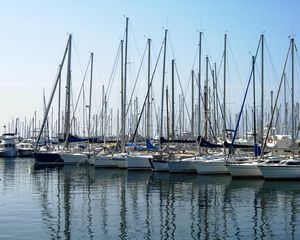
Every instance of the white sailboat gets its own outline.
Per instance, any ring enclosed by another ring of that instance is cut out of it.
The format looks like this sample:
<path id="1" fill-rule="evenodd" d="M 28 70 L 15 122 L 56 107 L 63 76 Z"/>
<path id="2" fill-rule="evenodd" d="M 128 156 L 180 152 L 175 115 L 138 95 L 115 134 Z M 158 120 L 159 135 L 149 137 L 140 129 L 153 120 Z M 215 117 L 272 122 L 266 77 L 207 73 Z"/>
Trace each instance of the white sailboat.
<path id="1" fill-rule="evenodd" d="M 289 50 L 291 50 L 291 62 L 292 72 L 291 76 L 292 80 L 292 94 L 291 109 L 292 107 L 291 114 L 291 123 L 292 127 L 291 134 L 292 138 L 291 151 L 292 155 L 289 159 L 284 159 L 278 163 L 270 163 L 272 164 L 265 163 L 259 164 L 259 168 L 262 174 L 265 179 L 300 179 L 300 160 L 299 156 L 295 156 L 294 154 L 296 146 L 295 141 L 295 131 L 296 127 L 295 126 L 294 91 L 294 53 L 295 47 L 294 38 L 291 38 L 290 42 L 290 46 Z M 283 75 L 279 87 L 279 91 L 281 86 L 284 74 Z M 284 71 L 285 69 L 288 57 L 287 57 L 285 62 Z M 278 93 L 277 95 L 276 103 L 278 98 Z M 274 114 L 274 109 L 273 112 Z"/>

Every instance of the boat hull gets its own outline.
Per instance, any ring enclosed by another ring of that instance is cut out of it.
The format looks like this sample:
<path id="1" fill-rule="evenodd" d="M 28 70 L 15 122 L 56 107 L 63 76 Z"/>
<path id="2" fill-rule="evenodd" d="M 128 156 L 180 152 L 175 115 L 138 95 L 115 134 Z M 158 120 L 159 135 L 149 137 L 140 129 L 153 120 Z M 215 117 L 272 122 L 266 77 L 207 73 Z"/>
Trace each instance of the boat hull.
<path id="1" fill-rule="evenodd" d="M 134 156 L 136 155 L 128 155 L 126 156 L 127 168 L 129 170 L 151 170 L 151 168 L 150 159 L 153 157 L 149 155 Z"/>
<path id="2" fill-rule="evenodd" d="M 263 177 L 262 173 L 259 168 L 257 163 L 248 163 L 250 164 L 244 163 L 231 163 L 226 165 L 227 168 L 232 177 L 239 178 L 261 178 Z"/>
<path id="3" fill-rule="evenodd" d="M 153 171 L 166 172 L 170 171 L 169 170 L 168 161 L 166 160 L 151 159 L 150 161 L 151 167 Z"/>
<path id="4" fill-rule="evenodd" d="M 200 160 L 195 163 L 196 169 L 197 169 L 197 173 L 201 175 L 210 175 L 225 174 L 229 174 L 229 172 L 226 166 L 225 165 L 225 161 L 222 159 L 216 159 L 214 160 Z"/>
<path id="5" fill-rule="evenodd" d="M 0 157 L 16 157 L 17 153 L 16 149 L 12 148 L 11 149 L 7 148 L 3 149 L 1 149 L 0 152 Z"/>
<path id="6" fill-rule="evenodd" d="M 63 164 L 90 164 L 90 158 L 88 154 L 82 153 L 61 153 L 60 156 L 63 161 Z"/>
<path id="7" fill-rule="evenodd" d="M 195 168 L 194 161 L 190 160 L 169 160 L 168 163 L 169 172 L 174 173 L 197 173 L 196 166 Z"/>
<path id="8" fill-rule="evenodd" d="M 300 179 L 300 166 L 279 166 L 281 165 L 273 166 L 266 166 L 260 165 L 259 168 L 262 174 L 265 179 Z"/>
<path id="9" fill-rule="evenodd" d="M 101 155 L 99 156 L 95 156 L 94 159 L 94 166 L 98 168 L 116 168 L 118 167 L 115 161 L 114 161 L 112 156 L 110 155 Z"/>
<path id="10" fill-rule="evenodd" d="M 61 157 L 59 152 L 35 152 L 34 154 L 35 162 L 36 164 L 41 165 L 63 165 L 64 163 L 64 162 Z"/>
<path id="11" fill-rule="evenodd" d="M 34 156 L 34 152 L 33 150 L 23 149 L 18 149 L 17 156 L 20 157 L 32 157 Z"/>

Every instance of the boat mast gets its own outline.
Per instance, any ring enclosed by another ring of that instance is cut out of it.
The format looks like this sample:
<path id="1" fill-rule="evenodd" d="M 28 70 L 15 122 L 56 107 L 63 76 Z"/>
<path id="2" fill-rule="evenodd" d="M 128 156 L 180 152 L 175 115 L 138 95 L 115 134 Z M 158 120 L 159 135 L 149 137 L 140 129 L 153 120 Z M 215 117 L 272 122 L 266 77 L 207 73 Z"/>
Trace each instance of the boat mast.
<path id="1" fill-rule="evenodd" d="M 292 135 L 291 133 L 292 141 L 292 146 L 291 151 L 292 149 L 292 154 L 294 154 L 295 146 L 295 123 L 294 106 L 294 47 L 295 49 L 294 42 L 294 38 L 292 38 L 291 41 L 291 45 L 292 69 L 292 73 L 291 77 L 292 79 L 292 84 L 291 88 L 292 92 L 292 98 L 291 100 L 292 108 L 291 112 L 292 110 Z"/>
<path id="2" fill-rule="evenodd" d="M 127 61 L 128 43 L 128 25 L 129 19 L 130 18 L 126 17 L 126 21 L 125 38 L 125 50 L 124 55 L 125 53 L 124 60 L 124 87 L 123 91 L 124 103 L 124 111 L 123 122 L 124 140 L 124 151 L 125 149 L 125 142 L 126 124 L 126 117 L 127 113 L 126 108 L 126 100 L 127 82 Z"/>
<path id="3" fill-rule="evenodd" d="M 169 143 L 169 111 L 168 96 L 168 87 L 166 87 L 166 103 L 167 117 L 167 139 Z"/>
<path id="4" fill-rule="evenodd" d="M 44 127 L 47 120 L 47 118 L 52 102 L 56 88 L 58 84 L 60 78 L 63 65 L 68 51 L 71 39 L 71 35 L 70 34 L 68 41 L 63 57 L 61 64 L 59 66 L 59 72 L 57 77 L 53 88 L 51 94 L 50 99 L 48 102 L 47 108 L 46 109 L 44 118 L 38 135 L 36 141 L 35 146 L 35 150 L 36 150 L 40 139 L 43 132 Z M 34 131 L 34 135 L 35 137 L 36 123 L 36 110 L 34 113 L 34 124 L 35 128 Z"/>
<path id="5" fill-rule="evenodd" d="M 61 72 L 60 70 L 58 76 L 59 82 L 59 88 L 58 92 L 59 90 L 58 97 L 58 120 L 57 120 L 58 125 L 57 129 L 58 127 L 57 132 L 58 142 L 59 144 L 60 132 L 61 126 L 60 128 L 61 120 L 61 111 L 60 113 L 61 109 Z M 59 69 L 61 69 L 62 66 L 60 64 Z"/>
<path id="6" fill-rule="evenodd" d="M 175 61 L 176 60 L 172 59 L 172 121 L 171 119 L 172 123 L 172 141 L 174 141 L 175 135 L 175 95 L 174 91 L 175 87 L 174 82 L 174 71 Z"/>
<path id="7" fill-rule="evenodd" d="M 199 80 L 198 89 L 198 136 L 202 135 L 201 134 L 201 60 L 202 44 L 202 32 L 200 32 L 199 35 L 199 65 L 198 82 Z"/>
<path id="8" fill-rule="evenodd" d="M 169 30 L 165 29 L 164 45 L 164 49 L 163 66 L 163 72 L 162 85 L 162 89 L 161 106 L 161 114 L 160 118 L 161 116 L 160 129 L 160 137 L 164 136 L 163 135 L 163 109 L 164 103 L 163 105 L 164 99 L 164 93 L 165 77 L 165 71 L 166 55 L 166 51 L 167 35 L 167 31 Z"/>
<path id="9" fill-rule="evenodd" d="M 191 83 L 192 87 L 192 95 L 191 98 L 192 96 L 191 108 L 192 106 L 191 121 L 191 136 L 194 137 L 194 70 L 192 70 L 192 74 L 191 78 L 192 84 Z"/>
<path id="10" fill-rule="evenodd" d="M 208 140 L 208 56 L 206 56 L 206 78 L 204 88 L 204 106 L 205 110 L 204 108 L 205 120 L 205 125 L 204 130 L 205 128 L 205 134 L 204 136 L 205 140 Z"/>
<path id="11" fill-rule="evenodd" d="M 65 139 L 64 148 L 66 148 L 68 144 L 68 139 L 70 132 L 70 117 L 71 111 L 70 113 L 71 97 L 71 48 L 72 36 L 70 33 L 69 40 L 69 45 L 68 56 L 67 75 L 66 92 L 66 96 L 65 115 Z"/>
<path id="12" fill-rule="evenodd" d="M 146 133 L 146 137 L 149 138 L 150 138 L 150 102 L 151 96 L 152 95 L 148 94 L 147 101 L 147 117 L 146 122 L 147 120 Z M 151 88 L 150 84 L 151 78 L 150 74 L 151 56 L 151 39 L 148 39 L 148 88 Z"/>
<path id="13" fill-rule="evenodd" d="M 226 141 L 226 62 L 227 58 L 226 54 L 227 42 L 227 34 L 225 34 L 224 37 L 224 69 L 223 90 L 223 123 L 223 143 L 227 142 Z M 225 144 L 224 146 L 224 156 L 226 155 Z"/>
<path id="14" fill-rule="evenodd" d="M 120 45 L 121 49 L 121 146 L 122 152 L 125 152 L 125 120 L 124 122 L 125 115 L 124 98 L 124 83 L 123 66 L 123 46 L 124 42 L 122 39 Z"/>
<path id="15" fill-rule="evenodd" d="M 252 56 L 252 69 L 253 77 L 252 75 L 253 79 L 253 133 L 254 145 L 255 155 L 256 157 L 258 153 L 257 152 L 257 148 L 256 143 L 257 145 L 256 132 L 256 102 L 255 85 L 255 58 L 256 57 Z"/>
<path id="16" fill-rule="evenodd" d="M 87 141 L 90 141 L 91 135 L 91 109 L 92 93 L 92 86 L 93 70 L 93 58 L 94 54 L 93 51 L 90 55 L 91 60 L 90 79 L 90 86 L 89 103 L 89 117 L 88 122 L 89 120 L 88 125 L 88 138 L 89 140 Z"/>
<path id="17" fill-rule="evenodd" d="M 261 123 L 260 130 L 261 130 L 260 134 L 261 140 L 260 139 L 261 144 L 263 144 L 264 136 L 264 36 L 262 33 L 261 38 L 261 72 Z"/>

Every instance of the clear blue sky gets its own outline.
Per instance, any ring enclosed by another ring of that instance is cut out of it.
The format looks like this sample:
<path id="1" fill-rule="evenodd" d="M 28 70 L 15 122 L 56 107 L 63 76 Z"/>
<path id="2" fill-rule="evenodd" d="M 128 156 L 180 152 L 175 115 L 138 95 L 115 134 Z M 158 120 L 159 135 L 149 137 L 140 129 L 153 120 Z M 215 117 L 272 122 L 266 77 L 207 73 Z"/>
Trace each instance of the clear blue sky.
<path id="1" fill-rule="evenodd" d="M 293 35 L 299 43 L 300 2 L 296 0 L 267 0 L 263 1 L 255 0 L 233 1 L 211 0 L 185 1 L 181 0 L 149 1 L 138 1 L 114 0 L 108 1 L 82 0 L 2 0 L 0 4 L 0 106 L 0 132 L 2 132 L 2 126 L 13 118 L 31 117 L 36 109 L 40 118 L 42 114 L 42 97 L 44 88 L 48 99 L 59 63 L 67 40 L 67 34 L 72 33 L 74 37 L 73 68 L 74 92 L 77 92 L 91 51 L 95 52 L 95 72 L 93 106 L 100 106 L 101 84 L 107 84 L 112 68 L 119 42 L 123 35 L 125 24 L 125 16 L 130 17 L 130 51 L 129 55 L 131 67 L 129 74 L 130 81 L 134 81 L 144 47 L 148 37 L 152 39 L 154 51 L 157 55 L 163 38 L 163 27 L 169 28 L 171 47 L 168 48 L 168 59 L 175 57 L 181 80 L 184 86 L 187 86 L 198 43 L 198 30 L 203 31 L 205 40 L 203 51 L 203 56 L 208 55 L 212 61 L 220 62 L 223 49 L 223 35 L 227 31 L 230 48 L 228 68 L 229 79 L 235 94 L 228 94 L 229 105 L 239 107 L 250 69 L 251 56 L 255 51 L 261 33 L 264 33 L 268 46 L 270 57 L 266 57 L 267 92 L 270 88 L 277 89 L 278 79 L 274 80 L 273 65 L 279 78 L 289 42 L 289 36 Z M 119 91 L 117 82 L 110 105 L 119 104 L 118 96 Z M 138 89 L 146 90 L 141 84 Z M 153 65 L 155 60 L 153 55 Z"/>

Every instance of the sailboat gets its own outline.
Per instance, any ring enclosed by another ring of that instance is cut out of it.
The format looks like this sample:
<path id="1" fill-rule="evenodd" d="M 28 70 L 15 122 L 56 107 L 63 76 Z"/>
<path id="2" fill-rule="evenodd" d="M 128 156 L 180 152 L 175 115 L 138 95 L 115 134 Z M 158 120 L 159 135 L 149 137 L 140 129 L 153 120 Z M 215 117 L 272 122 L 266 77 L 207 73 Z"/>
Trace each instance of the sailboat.
<path id="1" fill-rule="evenodd" d="M 255 116 L 256 111 L 254 110 L 253 113 L 253 130 L 254 152 L 255 152 L 254 156 L 248 155 L 250 156 L 236 156 L 232 155 L 232 154 L 228 157 L 226 166 L 228 169 L 232 177 L 245 178 L 261 178 L 262 174 L 258 167 L 259 162 L 257 158 L 258 153 L 257 149 L 256 136 L 256 114 Z M 249 84 L 251 80 L 251 76 L 252 76 L 253 86 L 253 109 L 257 109 L 256 108 L 255 93 L 255 66 L 256 56 L 252 56 L 252 69 L 250 78 L 248 84 Z M 262 59 L 262 70 L 263 68 L 263 57 L 264 47 L 263 49 L 264 43 L 264 37 L 262 34 L 261 36 L 257 50 L 257 54 L 258 52 L 259 47 L 261 47 Z M 262 82 L 263 80 L 263 69 L 262 71 Z M 247 90 L 245 95 L 246 96 L 247 94 Z"/>
<path id="2" fill-rule="evenodd" d="M 127 16 L 126 20 L 125 35 L 125 58 L 123 57 L 124 51 L 124 40 L 121 40 L 120 44 L 121 60 L 121 117 L 121 152 L 116 152 L 116 146 L 114 147 L 112 152 L 107 153 L 107 151 L 103 151 L 99 153 L 93 157 L 93 166 L 101 168 L 127 168 L 127 162 L 126 157 L 127 155 L 125 147 L 125 143 L 126 111 L 126 98 L 127 64 L 127 57 L 128 35 L 128 25 L 129 19 Z M 124 58 L 126 63 L 123 63 Z M 125 66 L 123 71 L 123 65 Z"/>
<path id="3" fill-rule="evenodd" d="M 46 123 L 52 102 L 57 86 L 61 79 L 61 74 L 62 70 L 66 57 L 68 58 L 67 75 L 66 93 L 66 97 L 65 126 L 65 135 L 64 150 L 68 144 L 68 140 L 70 136 L 70 108 L 71 98 L 70 100 L 71 94 L 71 52 L 72 40 L 72 36 L 70 33 L 61 64 L 59 66 L 59 70 L 53 89 L 51 93 L 50 99 L 46 108 L 43 121 L 37 139 L 36 139 L 34 156 L 36 164 L 41 165 L 53 165 L 74 164 L 81 163 L 86 161 L 85 157 L 79 154 L 72 157 L 70 157 L 67 151 L 63 151 L 63 149 L 59 146 L 55 148 L 51 147 L 47 147 L 43 149 L 41 147 L 38 151 L 38 146 Z"/>
<path id="4" fill-rule="evenodd" d="M 228 170 L 225 165 L 225 154 L 226 156 L 225 146 L 223 148 L 223 155 L 218 153 L 210 155 L 197 156 L 195 159 L 195 166 L 198 174 L 202 175 L 219 174 L 228 174 Z M 226 52 L 227 38 L 227 34 L 225 34 L 224 37 L 224 56 L 223 54 L 224 60 L 224 83 L 223 104 L 223 137 L 224 143 L 225 145 L 226 138 L 226 112 L 225 110 L 226 102 Z M 207 59 L 207 64 L 206 64 L 208 67 L 208 58 L 205 59 Z M 208 72 L 208 70 L 205 71 Z M 207 132 L 206 135 L 207 137 Z"/>
<path id="5" fill-rule="evenodd" d="M 278 163 L 263 163 L 258 166 L 262 174 L 265 179 L 300 179 L 300 157 L 295 155 L 296 144 L 295 141 L 295 129 L 294 98 L 294 53 L 295 47 L 294 38 L 290 38 L 290 46 L 289 51 L 291 51 L 292 73 L 291 77 L 292 83 L 292 95 L 291 102 L 292 108 L 291 112 L 292 116 L 291 115 L 292 125 L 292 141 L 291 150 L 292 156 L 283 159 Z M 280 82 L 279 91 L 280 89 L 283 77 Z M 276 101 L 277 103 L 278 94 Z M 285 65 L 286 67 L 286 62 Z"/>

